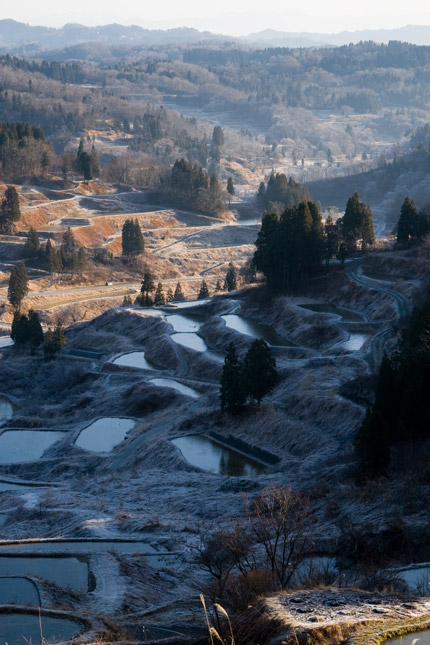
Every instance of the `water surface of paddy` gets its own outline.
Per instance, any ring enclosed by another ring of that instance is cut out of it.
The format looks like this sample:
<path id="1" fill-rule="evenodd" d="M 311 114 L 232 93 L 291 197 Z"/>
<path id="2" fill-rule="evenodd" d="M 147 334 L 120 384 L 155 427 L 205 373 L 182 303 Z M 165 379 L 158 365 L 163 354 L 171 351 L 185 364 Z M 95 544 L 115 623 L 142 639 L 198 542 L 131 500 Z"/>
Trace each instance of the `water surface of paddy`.
<path id="1" fill-rule="evenodd" d="M 135 421 L 131 419 L 111 417 L 106 417 L 95 421 L 81 431 L 75 443 L 77 446 L 90 451 L 102 453 L 110 452 L 113 448 L 124 440 L 127 434 L 135 425 Z"/>
<path id="2" fill-rule="evenodd" d="M 172 443 L 178 447 L 186 460 L 192 465 L 207 471 L 214 473 L 232 476 L 238 476 L 253 477 L 264 473 L 266 469 L 264 465 L 226 446 L 221 445 L 209 438 L 199 435 L 190 435 L 181 437 L 172 440 Z"/>
<path id="3" fill-rule="evenodd" d="M 29 462 L 39 460 L 42 456 L 46 449 L 65 436 L 65 432 L 42 430 L 6 430 L 0 436 L 0 463 L 5 464 Z"/>

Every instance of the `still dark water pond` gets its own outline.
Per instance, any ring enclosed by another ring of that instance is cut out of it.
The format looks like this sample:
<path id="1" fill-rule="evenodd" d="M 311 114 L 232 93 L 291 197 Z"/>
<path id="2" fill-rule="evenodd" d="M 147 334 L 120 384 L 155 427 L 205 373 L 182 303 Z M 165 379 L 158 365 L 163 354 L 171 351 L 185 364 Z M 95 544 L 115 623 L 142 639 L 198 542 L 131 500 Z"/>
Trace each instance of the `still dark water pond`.
<path id="1" fill-rule="evenodd" d="M 28 605 L 38 607 L 40 604 L 39 594 L 36 586 L 32 581 L 25 578 L 15 577 L 0 577 L 0 605 L 9 604 Z"/>
<path id="2" fill-rule="evenodd" d="M 214 473 L 232 476 L 238 476 L 253 477 L 264 473 L 266 469 L 264 465 L 228 447 L 219 444 L 209 438 L 199 435 L 188 435 L 190 436 L 180 437 L 172 440 L 172 443 L 178 447 L 186 460 L 192 465 L 207 471 Z"/>
<path id="3" fill-rule="evenodd" d="M 17 614 L 0 614 L 0 643 L 6 642 L 10 645 L 20 644 L 41 643 L 41 635 L 38 615 L 26 614 L 21 613 Z M 79 623 L 66 619 L 44 616 L 42 616 L 41 621 L 44 642 L 51 643 L 56 643 L 62 641 L 68 641 L 76 636 L 83 630 L 83 626 Z"/>
<path id="4" fill-rule="evenodd" d="M 75 591 L 88 592 L 88 575 L 89 571 L 87 562 L 75 557 L 28 557 L 0 556 L 0 576 L 26 576 L 42 578 L 50 581 L 61 587 L 65 588 L 69 587 Z"/>
<path id="5" fill-rule="evenodd" d="M 273 346 L 289 346 L 292 344 L 287 342 L 284 338 L 277 334 L 274 328 L 268 325 L 261 324 L 253 319 L 233 314 L 228 314 L 220 316 L 226 322 L 226 326 L 237 331 L 242 334 L 250 336 L 257 339 L 262 339 L 269 344 Z"/>

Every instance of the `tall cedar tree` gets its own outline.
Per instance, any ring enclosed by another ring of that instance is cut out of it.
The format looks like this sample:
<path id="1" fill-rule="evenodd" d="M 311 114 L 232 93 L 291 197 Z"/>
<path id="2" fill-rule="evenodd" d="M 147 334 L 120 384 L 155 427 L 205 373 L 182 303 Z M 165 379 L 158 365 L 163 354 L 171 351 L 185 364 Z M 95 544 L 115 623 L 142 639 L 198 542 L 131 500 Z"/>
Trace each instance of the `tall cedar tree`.
<path id="1" fill-rule="evenodd" d="M 26 257 L 33 258 L 38 256 L 40 249 L 40 241 L 36 230 L 31 226 L 27 234 L 27 239 L 24 246 L 24 256 Z"/>
<path id="2" fill-rule="evenodd" d="M 231 199 L 235 194 L 235 190 L 232 177 L 230 176 L 227 181 L 227 192 L 229 196 L 229 207 L 231 204 Z"/>
<path id="3" fill-rule="evenodd" d="M 172 287 L 169 287 L 166 294 L 166 302 L 172 302 L 174 299 L 174 294 L 171 288 Z"/>
<path id="4" fill-rule="evenodd" d="M 23 262 L 19 262 L 12 270 L 10 276 L 7 296 L 9 301 L 15 309 L 19 310 L 23 299 L 24 299 L 28 292 L 28 276 Z"/>
<path id="5" fill-rule="evenodd" d="M 49 328 L 45 335 L 44 344 L 44 354 L 46 360 L 52 360 L 61 350 L 65 346 L 66 342 L 64 331 L 64 329 L 61 323 L 58 323 L 53 331 Z"/>
<path id="6" fill-rule="evenodd" d="M 136 304 L 148 307 L 152 305 L 153 303 L 152 297 L 150 295 L 155 289 L 155 284 L 153 276 L 150 272 L 145 272 L 143 281 L 141 283 L 141 288 L 139 296 L 136 299 Z"/>
<path id="7" fill-rule="evenodd" d="M 20 220 L 21 213 L 20 210 L 18 194 L 14 186 L 10 186 L 6 189 L 2 203 L 0 225 L 1 230 L 6 233 L 12 233 L 14 229 L 14 223 Z"/>
<path id="8" fill-rule="evenodd" d="M 209 290 L 207 284 L 205 280 L 203 280 L 201 284 L 200 289 L 198 294 L 198 298 L 199 300 L 204 299 L 209 297 Z"/>
<path id="9" fill-rule="evenodd" d="M 138 220 L 128 219 L 124 223 L 122 230 L 122 251 L 124 256 L 129 257 L 140 255 L 144 250 L 144 239 Z"/>
<path id="10" fill-rule="evenodd" d="M 56 273 L 62 269 L 62 266 L 60 254 L 54 248 L 50 239 L 48 239 L 43 252 L 42 258 L 42 263 L 45 268 L 51 273 Z"/>
<path id="11" fill-rule="evenodd" d="M 28 319 L 28 339 L 30 344 L 31 350 L 32 355 L 38 347 L 43 343 L 44 337 L 42 328 L 38 314 L 33 310 L 29 310 Z"/>
<path id="12" fill-rule="evenodd" d="M 175 289 L 174 296 L 174 301 L 176 301 L 180 302 L 185 300 L 185 298 L 180 282 L 178 282 Z"/>
<path id="13" fill-rule="evenodd" d="M 355 250 L 356 242 L 361 239 L 363 248 L 374 242 L 374 236 L 373 221 L 370 207 L 361 201 L 356 191 L 353 196 L 349 198 L 346 207 L 345 213 L 343 217 L 343 233 L 345 241 L 351 250 Z"/>
<path id="14" fill-rule="evenodd" d="M 272 392 L 279 379 L 278 373 L 276 369 L 276 362 L 267 343 L 262 339 L 256 339 L 252 344 L 245 357 L 242 369 L 242 377 L 245 391 L 247 396 L 256 400 L 259 406 L 263 397 Z"/>
<path id="15" fill-rule="evenodd" d="M 237 413 L 244 404 L 246 399 L 243 384 L 241 363 L 239 361 L 235 349 L 234 344 L 231 342 L 228 346 L 222 373 L 220 393 L 220 400 L 221 410 L 233 413 Z"/>
<path id="16" fill-rule="evenodd" d="M 157 286 L 157 288 L 154 295 L 154 305 L 157 306 L 164 305 L 166 302 L 165 293 L 164 295 L 163 287 L 161 282 L 159 282 Z"/>
<path id="17" fill-rule="evenodd" d="M 399 220 L 397 224 L 397 241 L 402 244 L 407 244 L 410 240 L 419 241 L 423 239 L 430 232 L 430 221 L 428 215 L 422 212 L 418 213 L 414 203 L 409 197 L 406 197 L 401 208 L 401 212 Z"/>
<path id="18" fill-rule="evenodd" d="M 235 266 L 230 261 L 226 274 L 224 284 L 224 290 L 227 290 L 229 292 L 233 291 L 237 289 L 237 270 Z"/>
<path id="19" fill-rule="evenodd" d="M 212 137 L 212 144 L 215 146 L 219 148 L 223 146 L 225 142 L 224 131 L 223 133 L 222 127 L 218 125 L 214 127 Z"/>

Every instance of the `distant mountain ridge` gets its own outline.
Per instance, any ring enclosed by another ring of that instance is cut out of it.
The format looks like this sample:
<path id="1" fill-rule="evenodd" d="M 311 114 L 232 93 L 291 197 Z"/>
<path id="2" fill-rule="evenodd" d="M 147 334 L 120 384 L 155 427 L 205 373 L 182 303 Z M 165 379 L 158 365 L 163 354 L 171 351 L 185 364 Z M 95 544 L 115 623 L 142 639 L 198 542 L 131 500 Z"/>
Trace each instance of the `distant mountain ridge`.
<path id="1" fill-rule="evenodd" d="M 69 23 L 58 29 L 41 26 L 34 26 L 9 19 L 0 20 L 0 48 L 4 49 L 38 45 L 40 49 L 47 49 L 67 47 L 87 42 L 101 43 L 111 45 L 150 45 L 172 43 L 186 43 L 190 44 L 210 40 L 224 40 L 235 41 L 232 37 L 199 31 L 193 28 L 184 27 L 165 30 L 150 30 L 136 25 L 124 26 L 116 23 L 102 26 L 90 27 L 74 23 Z"/>
<path id="2" fill-rule="evenodd" d="M 246 40 L 274 46 L 316 46 L 333 45 L 338 46 L 351 43 L 355 44 L 361 41 L 374 41 L 380 43 L 387 43 L 391 40 L 397 40 L 418 45 L 430 45 L 430 26 L 408 25 L 403 27 L 395 29 L 363 30 L 353 31 L 344 31 L 339 33 L 329 34 L 303 32 L 299 33 L 295 32 L 286 32 L 268 29 L 247 36 Z M 292 45 L 291 42 L 299 42 L 304 43 L 299 45 Z"/>
<path id="3" fill-rule="evenodd" d="M 337 46 L 371 40 L 382 43 L 387 43 L 391 40 L 399 40 L 418 45 L 430 45 L 430 26 L 409 25 L 396 29 L 366 30 L 328 34 L 304 32 L 286 32 L 268 29 L 241 38 L 183 27 L 164 30 L 158 29 L 147 29 L 136 25 L 126 26 L 115 23 L 96 27 L 91 27 L 71 22 L 58 29 L 42 26 L 35 26 L 9 19 L 0 20 L 0 48 L 3 52 L 23 50 L 27 47 L 38 50 L 63 48 L 89 42 L 110 45 L 131 45 L 195 44 L 207 41 L 221 41 L 236 42 L 246 46 L 271 47 L 308 47 Z"/>

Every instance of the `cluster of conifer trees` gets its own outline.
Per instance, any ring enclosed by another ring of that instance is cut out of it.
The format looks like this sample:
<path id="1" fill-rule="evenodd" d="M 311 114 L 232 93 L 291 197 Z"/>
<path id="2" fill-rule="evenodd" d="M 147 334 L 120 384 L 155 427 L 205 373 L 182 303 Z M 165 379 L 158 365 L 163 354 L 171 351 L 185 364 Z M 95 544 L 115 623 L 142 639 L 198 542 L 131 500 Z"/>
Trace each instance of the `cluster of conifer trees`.
<path id="1" fill-rule="evenodd" d="M 216 213 L 222 210 L 224 205 L 223 198 L 223 192 L 215 173 L 210 177 L 198 164 L 194 164 L 184 159 L 176 161 L 172 169 L 167 188 L 172 194 L 191 207 L 196 208 L 209 213 Z"/>
<path id="2" fill-rule="evenodd" d="M 402 244 L 406 244 L 412 241 L 421 241 L 430 231 L 430 214 L 427 212 L 418 212 L 415 205 L 414 201 L 407 197 L 406 197 L 401 208 L 401 212 L 397 227 L 397 241 Z"/>
<path id="3" fill-rule="evenodd" d="M 100 172 L 100 168 L 98 156 L 94 145 L 92 145 L 90 153 L 85 150 L 82 138 L 78 148 L 75 166 L 77 171 L 82 173 L 85 182 L 99 176 Z"/>
<path id="4" fill-rule="evenodd" d="M 141 254 L 144 250 L 144 240 L 141 228 L 137 219 L 126 219 L 122 228 L 122 252 L 125 257 L 133 257 Z"/>
<path id="5" fill-rule="evenodd" d="M 265 275 L 268 285 L 273 291 L 281 292 L 294 287 L 302 282 L 304 277 L 317 273 L 324 258 L 327 264 L 335 256 L 343 263 L 346 257 L 357 249 L 357 242 L 360 241 L 362 249 L 374 241 L 372 215 L 369 206 L 361 202 L 356 192 L 348 201 L 344 216 L 335 222 L 328 216 L 324 226 L 318 202 L 302 201 L 297 206 L 287 207 L 280 217 L 275 210 L 268 212 L 263 218 L 262 225 L 256 241 L 256 249 L 253 260 L 256 269 Z"/>
<path id="6" fill-rule="evenodd" d="M 228 346 L 221 379 L 220 398 L 221 410 L 235 414 L 239 412 L 248 399 L 253 399 L 260 405 L 262 398 L 271 392 L 279 380 L 279 376 L 276 369 L 276 362 L 267 343 L 261 339 L 257 339 L 252 343 L 242 362 L 238 359 L 233 342 Z"/>
<path id="7" fill-rule="evenodd" d="M 45 135 L 42 129 L 36 126 L 32 126 L 27 123 L 16 122 L 11 124 L 7 123 L 0 123 L 0 163 L 3 176 L 7 177 L 43 174 L 49 166 L 52 153 L 51 147 L 45 139 Z"/>
<path id="8" fill-rule="evenodd" d="M 428 439 L 430 426 L 430 407 L 428 403 L 428 385 L 430 381 L 430 299 L 414 309 L 397 352 L 390 357 L 385 355 L 380 366 L 376 388 L 374 405 L 367 410 L 365 419 L 356 437 L 355 444 L 362 471 L 365 475 L 374 476 L 384 474 L 391 458 L 391 449 L 394 444 L 404 443 L 409 444 L 414 441 Z"/>
<path id="9" fill-rule="evenodd" d="M 69 227 L 63 234 L 62 243 L 59 248 L 56 248 L 49 239 L 44 247 L 41 246 L 37 232 L 34 228 L 30 228 L 25 245 L 24 250 L 25 257 L 30 258 L 35 258 L 40 266 L 51 273 L 55 273 L 65 271 L 78 272 L 83 270 L 86 265 L 86 255 L 84 247 L 78 243 Z"/>
<path id="10" fill-rule="evenodd" d="M 280 211 L 284 207 L 290 208 L 297 205 L 303 201 L 310 201 L 311 197 L 308 191 L 304 186 L 297 182 L 291 177 L 287 178 L 285 174 L 281 173 L 272 173 L 267 183 L 261 182 L 257 194 L 257 204 L 260 209 L 265 210 L 270 209 L 276 205 L 280 205 Z"/>

